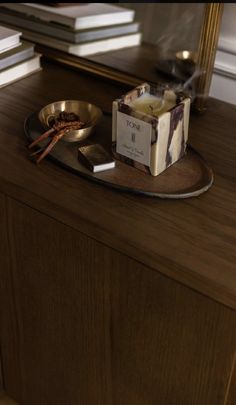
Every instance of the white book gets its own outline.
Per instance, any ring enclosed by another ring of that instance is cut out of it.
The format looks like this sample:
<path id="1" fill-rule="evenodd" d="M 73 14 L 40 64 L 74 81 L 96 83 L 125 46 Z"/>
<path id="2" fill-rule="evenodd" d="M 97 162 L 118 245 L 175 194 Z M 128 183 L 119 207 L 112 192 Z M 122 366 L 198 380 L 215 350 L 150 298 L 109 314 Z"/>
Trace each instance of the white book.
<path id="1" fill-rule="evenodd" d="M 101 40 L 86 42 L 79 44 L 70 43 L 37 33 L 23 29 L 22 32 L 24 38 L 34 42 L 66 52 L 70 54 L 83 57 L 100 53 L 104 53 L 110 51 L 140 45 L 142 36 L 140 32 L 133 34 L 122 35 L 122 36 L 108 38 Z"/>
<path id="2" fill-rule="evenodd" d="M 34 44 L 33 44 L 23 41 L 21 45 L 1 54 L 0 55 L 0 71 L 18 63 L 22 62 L 25 60 L 32 58 L 34 54 Z"/>
<path id="3" fill-rule="evenodd" d="M 0 72 L 0 88 L 15 81 L 19 79 L 27 76 L 32 73 L 37 71 L 40 70 L 40 59 L 41 55 L 37 53 L 35 53 L 34 57 L 31 58 L 25 61 L 12 66 L 9 68 L 5 69 Z"/>
<path id="4" fill-rule="evenodd" d="M 124 8 L 120 6 L 106 3 L 95 3 L 77 4 L 73 6 L 59 7 L 52 7 L 35 3 L 2 3 L 1 5 L 9 9 L 24 13 L 29 16 L 39 17 L 41 20 L 55 22 L 71 27 L 77 30 L 118 24 L 132 22 L 134 18 L 135 11 L 130 9 Z"/>
<path id="5" fill-rule="evenodd" d="M 108 26 L 85 29 L 79 30 L 75 30 L 71 28 L 57 23 L 51 22 L 46 22 L 41 20 L 36 17 L 26 15 L 13 10 L 11 10 L 1 7 L 0 10 L 0 23 L 13 25 L 19 27 L 19 29 L 25 28 L 25 29 L 40 33 L 73 43 L 79 43 L 83 42 L 96 40 L 116 36 L 128 34 L 135 33 L 139 31 L 140 25 L 138 22 L 133 22 L 115 25 L 113 24 Z"/>
<path id="6" fill-rule="evenodd" d="M 4 26 L 0 26 L 0 53 L 7 51 L 21 44 L 19 43 L 21 32 L 19 32 L 9 28 L 7 28 Z"/>

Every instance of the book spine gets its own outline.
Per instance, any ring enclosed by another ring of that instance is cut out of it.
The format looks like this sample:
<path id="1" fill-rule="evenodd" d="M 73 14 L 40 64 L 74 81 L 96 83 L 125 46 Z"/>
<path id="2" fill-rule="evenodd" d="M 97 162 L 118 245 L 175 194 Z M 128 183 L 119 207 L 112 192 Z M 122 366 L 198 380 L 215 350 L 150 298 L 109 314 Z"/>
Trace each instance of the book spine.
<path id="1" fill-rule="evenodd" d="M 12 55 L 2 60 L 0 60 L 0 70 L 6 69 L 6 68 L 14 65 L 28 59 L 32 58 L 34 54 L 34 47 L 33 47 L 31 48 L 30 48 L 18 53 L 19 54 Z"/>

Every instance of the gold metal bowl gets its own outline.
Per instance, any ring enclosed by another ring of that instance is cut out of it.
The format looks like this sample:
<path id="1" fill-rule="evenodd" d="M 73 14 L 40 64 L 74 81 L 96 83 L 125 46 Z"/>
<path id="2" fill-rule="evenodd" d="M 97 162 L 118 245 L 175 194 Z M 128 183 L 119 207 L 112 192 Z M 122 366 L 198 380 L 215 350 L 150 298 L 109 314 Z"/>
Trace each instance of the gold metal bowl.
<path id="1" fill-rule="evenodd" d="M 78 115 L 81 121 L 85 123 L 84 127 L 78 130 L 70 130 L 64 135 L 63 140 L 70 142 L 74 142 L 81 141 L 88 137 L 92 133 L 102 116 L 102 110 L 98 107 L 93 104 L 84 101 L 76 100 L 64 100 L 51 103 L 42 108 L 38 115 L 39 120 L 46 130 L 50 128 L 50 122 L 53 118 L 56 119 L 61 112 L 74 113 Z"/>
<path id="2" fill-rule="evenodd" d="M 177 60 L 180 61 L 188 61 L 196 63 L 197 57 L 197 53 L 192 51 L 186 50 L 181 50 L 183 51 L 178 51 L 175 55 Z"/>

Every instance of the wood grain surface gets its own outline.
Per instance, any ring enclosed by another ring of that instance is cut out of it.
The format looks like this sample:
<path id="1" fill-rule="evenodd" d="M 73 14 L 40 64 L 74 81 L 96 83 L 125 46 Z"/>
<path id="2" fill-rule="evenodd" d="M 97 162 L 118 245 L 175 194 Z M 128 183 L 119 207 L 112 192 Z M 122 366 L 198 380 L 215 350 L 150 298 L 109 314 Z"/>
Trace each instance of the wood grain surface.
<path id="1" fill-rule="evenodd" d="M 14 290 L 12 281 L 11 260 L 12 252 L 10 251 L 8 234 L 7 217 L 7 210 L 6 197 L 0 193 L 0 345 L 1 367 L 1 389 L 5 390 L 5 384 L 7 381 L 7 390 L 11 393 L 11 397 L 18 398 L 18 399 L 22 397 L 22 384 L 20 368 L 20 356 L 21 354 L 19 346 L 19 333 L 17 309 L 15 303 Z M 11 404 L 10 399 L 6 398 L 6 394 L 2 394 L 2 398 L 0 395 L 0 405 L 2 405 L 1 401 L 5 405 Z"/>
<path id="2" fill-rule="evenodd" d="M 232 364 L 231 369 L 228 380 L 228 383 L 226 391 L 225 400 L 224 405 L 234 405 L 236 402 L 236 351 L 235 351 Z"/>
<path id="3" fill-rule="evenodd" d="M 99 76 L 119 83 L 123 83 L 135 86 L 139 85 L 140 83 L 148 80 L 153 82 L 153 83 L 166 81 L 166 75 L 161 74 L 155 69 L 155 64 L 158 60 L 159 51 L 157 47 L 149 44 L 144 44 L 130 48 L 113 51 L 103 54 L 89 56 L 85 58 L 69 54 L 37 43 L 36 50 L 44 55 L 49 60 L 55 61 L 63 65 L 72 67 L 79 71 L 82 70 Z M 168 76 L 168 81 L 171 81 Z"/>
<path id="4" fill-rule="evenodd" d="M 0 392 L 0 405 L 20 405 L 12 399 L 10 397 L 3 393 L 1 394 Z"/>
<path id="5" fill-rule="evenodd" d="M 173 78 L 167 76 L 162 74 L 157 70 L 155 66 L 160 60 L 160 49 L 159 47 L 151 44 L 146 43 L 142 44 L 142 45 L 101 54 L 87 56 L 86 59 L 103 65 L 110 68 L 116 69 L 120 71 L 135 77 L 140 78 L 141 81 L 149 81 L 154 83 L 161 82 L 169 81 L 173 81 Z"/>
<path id="6" fill-rule="evenodd" d="M 73 405 L 77 404 L 96 405 L 222 405 L 231 383 L 236 339 L 236 320 L 234 311 L 156 272 L 151 270 L 134 260 L 29 207 L 8 197 L 6 203 L 11 267 L 10 272 L 17 311 L 14 315 L 17 321 L 11 332 L 18 334 L 20 359 L 20 379 L 22 388 L 17 399 L 21 405 Z M 5 378 L 6 391 L 11 393 L 12 376 L 8 374 Z M 1 273 L 4 280 L 7 274 Z"/>
<path id="7" fill-rule="evenodd" d="M 0 97 L 1 106 L 0 151 L 0 191 L 13 197 L 95 239 L 165 275 L 170 277 L 236 310 L 236 291 L 235 212 L 235 194 L 236 162 L 235 158 L 236 140 L 235 136 L 236 120 L 236 106 L 209 99 L 207 112 L 201 116 L 190 116 L 190 142 L 206 159 L 213 169 L 215 176 L 214 186 L 206 193 L 198 198 L 182 201 L 167 201 L 135 196 L 110 190 L 69 173 L 46 161 L 39 168 L 29 160 L 23 128 L 25 117 L 50 102 L 63 99 L 80 99 L 89 101 L 110 112 L 112 100 L 126 92 L 127 88 L 106 82 L 84 74 L 68 70 L 53 64 L 47 64 L 42 71 L 1 90 Z"/>

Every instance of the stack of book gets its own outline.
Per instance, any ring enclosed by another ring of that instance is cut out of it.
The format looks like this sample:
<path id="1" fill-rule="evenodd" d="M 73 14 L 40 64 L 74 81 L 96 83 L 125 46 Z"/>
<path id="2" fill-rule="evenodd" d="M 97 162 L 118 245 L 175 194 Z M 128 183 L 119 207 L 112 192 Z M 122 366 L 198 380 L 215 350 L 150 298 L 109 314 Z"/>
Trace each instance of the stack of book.
<path id="1" fill-rule="evenodd" d="M 134 21 L 135 14 L 134 10 L 128 9 L 117 5 L 106 3 L 75 3 L 56 7 L 35 3 L 2 3 L 0 10 L 0 22 L 21 30 L 24 38 L 49 47 L 77 56 L 86 56 L 139 45 L 142 37 L 139 23 Z"/>
<path id="2" fill-rule="evenodd" d="M 34 52 L 34 44 L 24 41 L 20 42 L 21 32 L 1 26 L 0 27 L 0 88 L 17 80 L 26 76 L 40 69 L 40 55 Z"/>

